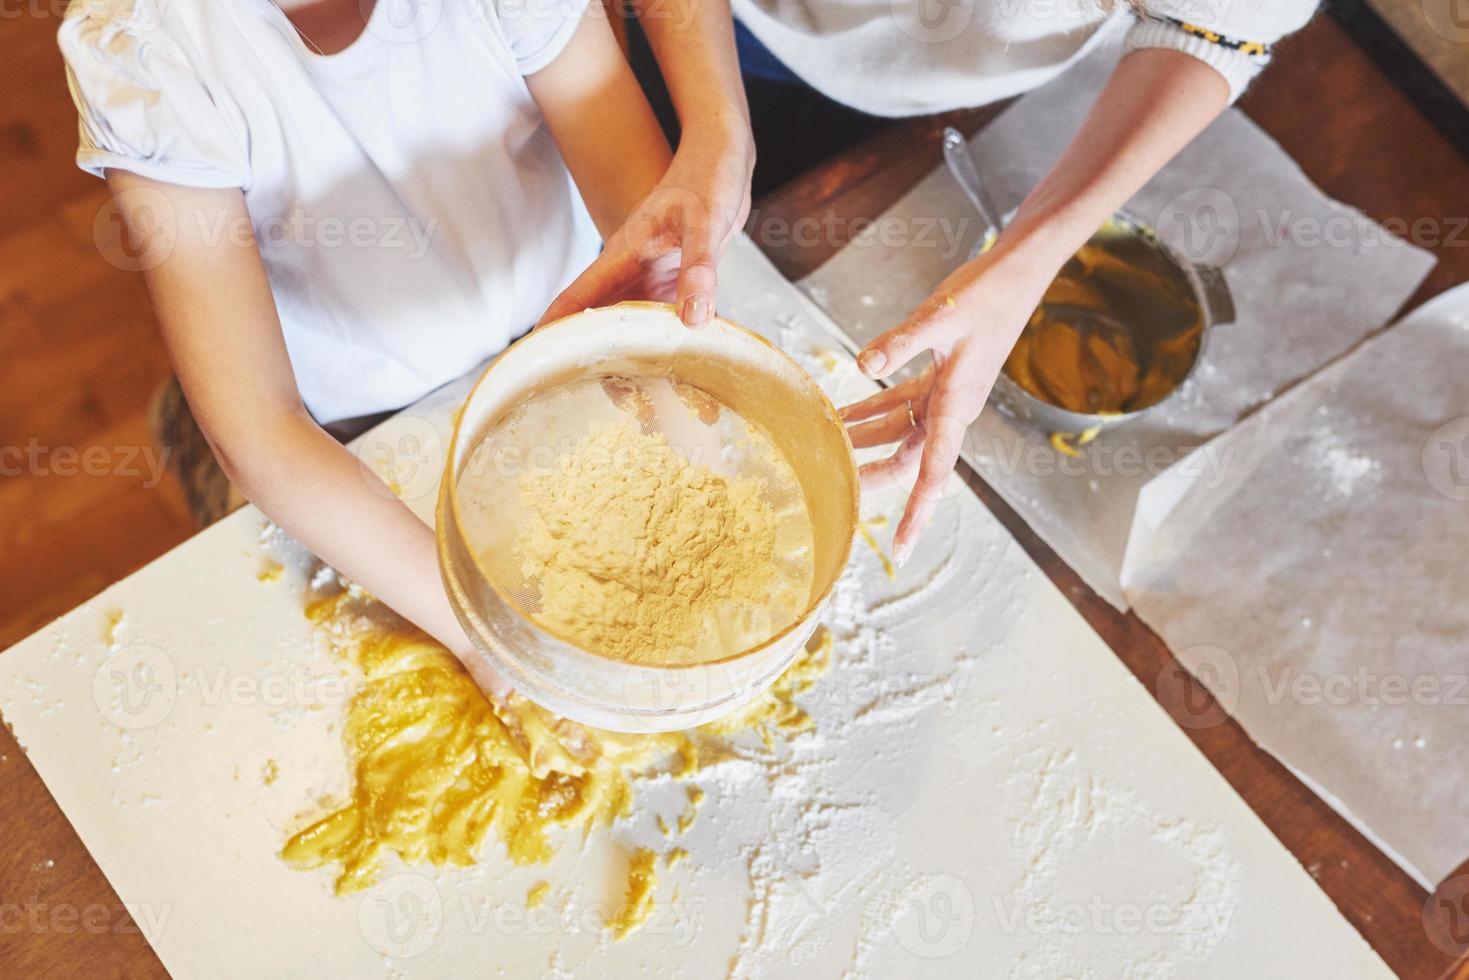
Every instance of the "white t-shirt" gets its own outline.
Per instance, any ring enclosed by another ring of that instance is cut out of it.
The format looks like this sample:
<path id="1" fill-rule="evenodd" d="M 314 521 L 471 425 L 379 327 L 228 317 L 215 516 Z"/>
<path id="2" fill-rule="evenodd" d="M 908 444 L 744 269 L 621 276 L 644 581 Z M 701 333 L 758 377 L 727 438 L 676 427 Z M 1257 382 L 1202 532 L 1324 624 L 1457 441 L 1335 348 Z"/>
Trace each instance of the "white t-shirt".
<path id="1" fill-rule="evenodd" d="M 78 165 L 96 174 L 113 167 L 177 185 L 242 188 L 269 276 L 296 379 L 307 409 L 323 424 L 400 407 L 476 366 L 530 327 L 555 295 L 595 256 L 599 238 L 523 79 L 561 52 L 579 21 L 586 0 L 378 0 L 362 36 L 340 54 L 322 58 L 307 47 L 283 13 L 268 0 L 76 0 L 68 10 L 59 38 L 82 123 Z"/>

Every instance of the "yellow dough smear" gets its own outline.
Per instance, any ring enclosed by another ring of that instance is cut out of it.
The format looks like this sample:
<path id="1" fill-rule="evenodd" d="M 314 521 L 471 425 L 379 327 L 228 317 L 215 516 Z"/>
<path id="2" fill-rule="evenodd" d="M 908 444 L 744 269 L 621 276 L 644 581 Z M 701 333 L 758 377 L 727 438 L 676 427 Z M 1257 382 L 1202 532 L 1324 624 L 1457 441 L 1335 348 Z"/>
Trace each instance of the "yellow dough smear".
<path id="1" fill-rule="evenodd" d="M 696 786 L 687 787 L 688 802 L 683 812 L 679 817 L 677 823 L 677 832 L 681 835 L 687 833 L 693 825 L 705 798 L 704 790 Z"/>
<path id="2" fill-rule="evenodd" d="M 795 699 L 807 691 L 828 671 L 834 646 L 834 635 L 824 626 L 818 626 L 796 660 L 772 685 L 763 695 L 744 707 L 706 724 L 699 731 L 728 735 L 751 729 L 761 736 L 767 746 L 772 746 L 777 735 L 788 736 L 813 728 L 813 720 Z M 705 794 L 700 787 L 691 785 L 688 789 L 689 802 L 695 812 L 702 803 Z M 680 831 L 687 829 L 680 818 Z"/>
<path id="3" fill-rule="evenodd" d="M 565 833 L 578 831 L 584 838 L 633 812 L 637 779 L 665 774 L 684 780 L 696 776 L 701 759 L 716 760 L 731 754 L 730 737 L 751 729 L 767 740 L 810 729 L 812 719 L 795 701 L 828 667 L 831 637 L 823 629 L 772 688 L 732 717 L 680 734 L 622 734 L 589 729 L 550 714 L 513 694 L 507 703 L 491 705 L 452 653 L 354 589 L 314 602 L 307 611 L 361 678 L 347 707 L 344 736 L 350 768 L 351 795 L 328 813 L 316 816 L 286 843 L 280 856 L 297 869 L 335 866 L 338 895 L 370 887 L 380 875 L 383 859 L 392 852 L 407 865 L 471 865 L 482 859 L 487 839 L 493 834 L 515 865 L 544 864 L 555 854 Z M 688 823 L 703 800 L 703 790 L 690 783 Z"/>
<path id="4" fill-rule="evenodd" d="M 641 848 L 634 852 L 630 863 L 626 898 L 610 924 L 615 939 L 620 940 L 639 928 L 646 922 L 654 906 L 654 898 L 658 881 L 655 852 L 646 848 Z"/>
<path id="5" fill-rule="evenodd" d="M 879 516 L 871 519 L 858 520 L 858 532 L 863 541 L 876 555 L 887 578 L 891 581 L 895 581 L 897 577 L 897 570 L 892 560 L 881 546 L 873 530 L 886 524 L 886 516 Z"/>
<path id="6" fill-rule="evenodd" d="M 660 434 L 649 434 L 631 421 L 593 427 L 572 453 L 564 454 L 552 472 L 530 473 L 520 479 L 520 496 L 529 516 L 518 540 L 524 576 L 539 585 L 540 609 L 532 613 L 539 622 L 585 649 L 632 662 L 684 662 L 726 654 L 717 641 L 715 624 L 731 621 L 751 610 L 764 610 L 782 585 L 775 574 L 776 518 L 759 478 L 729 480 L 685 458 Z"/>

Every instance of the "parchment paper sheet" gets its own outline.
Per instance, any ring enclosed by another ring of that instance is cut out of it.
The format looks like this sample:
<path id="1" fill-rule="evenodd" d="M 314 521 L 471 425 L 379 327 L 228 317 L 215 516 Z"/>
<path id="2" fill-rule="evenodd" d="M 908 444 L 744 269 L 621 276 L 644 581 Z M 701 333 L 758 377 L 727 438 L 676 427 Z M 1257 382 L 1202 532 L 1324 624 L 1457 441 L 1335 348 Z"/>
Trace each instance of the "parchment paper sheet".
<path id="1" fill-rule="evenodd" d="M 1070 460 L 1050 450 L 1045 435 L 1017 425 L 990 406 L 971 428 L 963 456 L 1099 594 L 1126 609 L 1118 578 L 1138 494 L 1145 483 L 1266 399 L 1344 353 L 1365 335 L 1387 323 L 1433 265 L 1434 259 L 1316 189 L 1280 147 L 1239 111 L 1230 109 L 1129 202 L 1128 210 L 1156 227 L 1163 239 L 1196 264 L 1223 266 L 1238 312 L 1237 323 L 1210 331 L 1204 362 L 1175 397 L 1146 419 L 1095 440 L 1082 460 Z M 946 170 L 940 166 L 835 257 L 799 285 L 860 345 L 897 324 L 966 256 L 983 226 Z M 1116 43 L 1105 45 L 1056 80 L 1021 99 L 983 132 L 973 145 L 980 171 L 1000 209 L 1011 210 L 1049 167 L 1089 109 L 1120 53 Z"/>
<path id="2" fill-rule="evenodd" d="M 1467 284 L 1437 299 L 1208 445 L 1226 464 L 1221 485 L 1173 470 L 1143 489 L 1122 580 L 1135 609 L 1261 745 L 1313 785 L 1430 889 L 1469 855 L 1469 770 L 1463 762 L 1469 743 L 1469 428 L 1469 290 Z"/>

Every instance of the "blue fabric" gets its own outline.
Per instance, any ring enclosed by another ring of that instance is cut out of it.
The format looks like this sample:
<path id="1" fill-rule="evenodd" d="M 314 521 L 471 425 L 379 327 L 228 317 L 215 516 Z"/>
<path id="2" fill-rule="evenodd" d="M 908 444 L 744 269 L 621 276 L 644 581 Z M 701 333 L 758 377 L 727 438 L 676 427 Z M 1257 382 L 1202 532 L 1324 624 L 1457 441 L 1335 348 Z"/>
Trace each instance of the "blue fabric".
<path id="1" fill-rule="evenodd" d="M 745 77 L 785 83 L 803 84 L 800 78 L 763 45 L 740 21 L 736 20 L 734 24 L 736 46 L 740 68 Z"/>

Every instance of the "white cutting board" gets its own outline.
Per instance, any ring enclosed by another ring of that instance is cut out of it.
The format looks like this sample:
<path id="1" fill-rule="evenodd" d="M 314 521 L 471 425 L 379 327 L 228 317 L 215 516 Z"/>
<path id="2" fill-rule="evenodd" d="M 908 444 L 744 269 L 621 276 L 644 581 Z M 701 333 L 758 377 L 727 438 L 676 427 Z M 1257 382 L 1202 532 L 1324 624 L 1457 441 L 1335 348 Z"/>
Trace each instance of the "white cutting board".
<path id="1" fill-rule="evenodd" d="M 344 695 L 336 663 L 301 613 L 308 559 L 247 507 L 0 656 L 0 709 L 53 794 L 173 976 L 183 978 L 373 976 L 1141 977 L 1388 977 L 1392 975 L 1305 873 L 958 479 L 918 552 L 894 583 L 883 576 L 872 551 L 859 543 L 830 621 L 839 640 L 833 671 L 806 696 L 817 730 L 762 759 L 758 739 L 744 744 L 749 759 L 723 764 L 702 777 L 710 796 L 684 845 L 691 859 L 662 877 L 658 914 L 624 943 L 607 941 L 598 910 L 621 899 L 628 846 L 665 847 L 653 815 L 677 816 L 684 789 L 665 780 L 644 785 L 633 817 L 582 844 L 574 839 L 547 869 L 512 868 L 493 841 L 475 869 L 404 868 L 392 861 L 381 885 L 365 894 L 334 898 L 329 872 L 293 872 L 275 856 L 285 838 L 347 785 L 338 729 Z M 742 237 L 721 266 L 721 310 L 802 357 L 838 402 L 872 390 L 839 349 L 830 324 Z M 450 417 L 465 386 L 457 383 L 364 438 L 364 457 L 392 465 L 410 503 L 427 517 Z M 555 884 L 547 906 L 527 914 L 525 890 L 544 877 Z M 901 495 L 864 502 L 863 515 L 896 514 Z M 256 577 L 275 558 L 289 566 L 278 583 Z M 267 786 L 262 774 L 273 760 L 280 777 Z M 109 619 L 124 615 L 108 646 Z"/>

